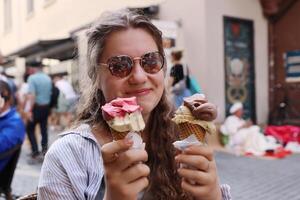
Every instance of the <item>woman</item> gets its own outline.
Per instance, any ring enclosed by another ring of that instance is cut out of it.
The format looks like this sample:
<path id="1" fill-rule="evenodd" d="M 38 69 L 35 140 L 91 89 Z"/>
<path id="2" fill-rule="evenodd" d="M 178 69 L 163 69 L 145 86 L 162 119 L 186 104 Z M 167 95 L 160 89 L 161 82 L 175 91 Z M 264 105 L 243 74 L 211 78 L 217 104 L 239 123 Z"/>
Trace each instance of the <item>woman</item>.
<path id="1" fill-rule="evenodd" d="M 176 51 L 172 51 L 171 56 L 173 65 L 170 72 L 170 76 L 169 85 L 171 86 L 171 90 L 173 102 L 176 108 L 178 108 L 183 102 L 183 98 L 192 95 L 190 91 L 187 87 L 186 81 L 187 71 L 187 67 L 184 67 L 182 63 L 181 62 L 182 55 L 182 51 L 178 50 Z"/>
<path id="2" fill-rule="evenodd" d="M 176 127 L 170 119 L 171 110 L 164 89 L 164 79 L 165 71 L 161 32 L 145 17 L 126 10 L 121 10 L 116 12 L 104 14 L 97 24 L 88 31 L 88 56 L 89 66 L 88 73 L 90 81 L 84 89 L 84 94 L 81 100 L 82 105 L 78 106 L 79 110 L 76 128 L 64 134 L 64 136 L 53 144 L 46 155 L 42 169 L 38 192 L 39 199 L 151 199 L 208 199 L 221 199 L 221 191 L 219 186 L 215 163 L 212 151 L 208 147 L 193 146 L 175 158 L 175 151 L 171 143 L 177 139 Z M 142 134 L 143 139 L 146 144 L 146 150 L 136 149 L 130 149 L 133 141 L 126 139 L 117 141 L 113 141 L 108 127 L 102 117 L 101 106 L 117 97 L 130 97 L 135 95 L 139 104 L 143 109 L 142 113 L 146 126 Z M 178 163 L 183 163 L 196 168 L 194 169 L 178 169 Z M 198 184 L 190 184 L 191 180 Z"/>
<path id="3" fill-rule="evenodd" d="M 22 120 L 20 116 L 17 112 L 15 107 L 11 105 L 13 105 L 13 95 L 10 87 L 8 83 L 4 81 L 0 80 L 0 145 L 0 186 L 4 191 L 6 199 L 12 199 L 11 192 L 10 184 L 12 179 L 18 158 L 19 154 L 19 150 L 24 140 L 25 132 L 25 128 Z"/>
<path id="4" fill-rule="evenodd" d="M 24 139 L 25 131 L 24 125 L 20 116 L 17 112 L 15 107 L 12 106 L 13 102 L 13 95 L 9 85 L 7 82 L 0 80 L 0 145 L 0 153 L 3 153 L 8 151 L 11 149 L 15 148 L 17 146 L 22 145 Z M 6 158 L 1 160 L 0 161 L 0 173 L 9 161 L 10 159 L 11 158 Z"/>

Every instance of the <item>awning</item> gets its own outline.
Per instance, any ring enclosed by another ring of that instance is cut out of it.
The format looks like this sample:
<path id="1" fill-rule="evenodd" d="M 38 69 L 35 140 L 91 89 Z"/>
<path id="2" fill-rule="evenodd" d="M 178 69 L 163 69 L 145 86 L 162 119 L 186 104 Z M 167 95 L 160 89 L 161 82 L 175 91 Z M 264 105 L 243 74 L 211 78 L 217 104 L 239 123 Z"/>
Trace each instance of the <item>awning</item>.
<path id="1" fill-rule="evenodd" d="M 37 58 L 49 58 L 61 60 L 65 60 L 74 58 L 76 54 L 76 48 L 75 50 L 76 45 L 75 41 L 71 38 L 62 38 L 64 39 L 46 40 L 39 40 L 9 55 L 10 56 L 26 57 L 26 61 L 31 61 L 36 59 Z"/>

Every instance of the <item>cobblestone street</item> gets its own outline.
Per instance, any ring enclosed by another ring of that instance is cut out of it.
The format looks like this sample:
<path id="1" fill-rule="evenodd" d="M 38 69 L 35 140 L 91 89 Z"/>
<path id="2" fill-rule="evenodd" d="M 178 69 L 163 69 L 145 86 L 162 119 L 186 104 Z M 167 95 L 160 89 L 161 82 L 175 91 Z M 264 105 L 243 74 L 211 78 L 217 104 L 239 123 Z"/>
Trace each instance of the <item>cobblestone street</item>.
<path id="1" fill-rule="evenodd" d="M 294 154 L 283 159 L 277 160 L 271 160 L 243 157 L 239 157 L 226 153 L 218 151 L 216 154 L 217 165 L 221 183 L 226 183 L 230 185 L 233 199 L 238 200 L 300 200 L 299 186 L 300 184 L 300 174 L 299 172 L 300 154 Z M 30 153 L 28 140 L 23 145 L 22 153 L 17 167 L 12 185 L 13 194 L 18 195 L 18 196 L 35 192 L 38 182 L 41 164 L 31 165 L 27 164 L 28 154 Z M 50 141 L 54 141 L 57 135 L 56 133 L 50 133 Z"/>
<path id="2" fill-rule="evenodd" d="M 268 160 L 256 158 L 239 157 L 229 154 L 221 152 L 217 152 L 216 157 L 219 175 L 222 183 L 228 183 L 231 187 L 231 192 L 234 200 L 300 200 L 299 186 L 300 184 L 300 169 L 299 165 L 300 161 L 300 154 L 294 154 L 283 159 L 275 160 Z"/>
<path id="3" fill-rule="evenodd" d="M 14 195 L 20 196 L 36 192 L 37 187 L 39 178 L 39 176 L 42 164 L 36 164 L 32 165 L 28 164 L 28 160 L 30 152 L 30 145 L 28 140 L 26 139 L 22 147 L 22 149 L 18 164 L 15 173 L 14 178 L 12 184 L 12 191 Z M 57 137 L 57 133 L 49 133 L 49 141 L 53 142 L 56 138 Z M 40 140 L 39 138 L 38 141 Z"/>

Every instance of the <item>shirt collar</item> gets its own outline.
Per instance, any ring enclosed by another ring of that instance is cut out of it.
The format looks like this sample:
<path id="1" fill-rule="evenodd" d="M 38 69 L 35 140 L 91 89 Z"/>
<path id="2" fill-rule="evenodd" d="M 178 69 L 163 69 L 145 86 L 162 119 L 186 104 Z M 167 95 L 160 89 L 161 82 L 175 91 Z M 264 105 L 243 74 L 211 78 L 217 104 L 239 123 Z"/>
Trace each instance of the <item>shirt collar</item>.
<path id="1" fill-rule="evenodd" d="M 86 124 L 83 124 L 78 127 L 70 131 L 71 130 L 68 130 L 60 134 L 59 135 L 59 136 L 63 136 L 74 133 L 79 135 L 85 138 L 90 139 L 97 143 L 98 144 L 97 140 L 93 134 L 92 133 L 90 125 Z"/>
<path id="2" fill-rule="evenodd" d="M 11 108 L 8 108 L 7 110 L 0 114 L 0 117 L 3 117 L 10 112 Z"/>

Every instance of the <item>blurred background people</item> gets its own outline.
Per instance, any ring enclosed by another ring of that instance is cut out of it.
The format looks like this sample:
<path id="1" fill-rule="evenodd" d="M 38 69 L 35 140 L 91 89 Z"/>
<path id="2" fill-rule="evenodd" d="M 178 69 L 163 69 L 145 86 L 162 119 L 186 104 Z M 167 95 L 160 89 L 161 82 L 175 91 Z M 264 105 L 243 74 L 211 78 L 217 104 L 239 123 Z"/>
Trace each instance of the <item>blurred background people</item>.
<path id="1" fill-rule="evenodd" d="M 16 105 L 17 101 L 16 103 L 16 97 L 17 87 L 14 80 L 14 77 L 10 76 L 6 74 L 5 69 L 4 67 L 0 66 L 0 80 L 6 81 L 8 84 L 12 93 L 13 101 L 12 99 L 12 104 L 15 105 Z"/>
<path id="2" fill-rule="evenodd" d="M 24 124 L 12 103 L 13 101 L 12 91 L 11 90 L 8 83 L 0 79 L 0 189 L 4 190 L 5 195 L 8 200 L 12 199 L 10 191 L 10 186 L 12 178 L 18 159 L 21 146 L 24 140 L 25 130 Z M 17 152 L 17 155 L 14 154 Z"/>
<path id="3" fill-rule="evenodd" d="M 23 81 L 24 81 L 19 87 L 19 88 L 17 92 L 17 98 L 18 106 L 17 104 L 18 110 L 19 114 L 20 113 L 23 120 L 25 124 L 27 124 L 28 118 L 28 113 L 30 110 L 31 104 L 28 98 L 29 90 L 29 86 L 27 82 L 29 75 L 30 74 L 25 73 L 23 77 Z"/>
<path id="4" fill-rule="evenodd" d="M 32 153 L 31 154 L 31 158 L 30 162 L 34 162 L 38 159 L 40 154 L 35 134 L 35 127 L 38 123 L 40 126 L 41 138 L 42 154 L 45 154 L 48 148 L 48 130 L 47 124 L 50 107 L 49 105 L 51 97 L 52 83 L 51 78 L 47 74 L 43 72 L 42 63 L 38 61 L 34 61 L 28 65 L 34 68 L 34 73 L 28 77 L 28 98 L 30 102 L 30 107 L 28 113 L 27 133 L 31 146 Z"/>
<path id="5" fill-rule="evenodd" d="M 229 140 L 228 147 L 233 150 L 238 154 L 249 153 L 255 155 L 260 156 L 264 155 L 267 151 L 274 151 L 281 146 L 277 142 L 275 138 L 271 136 L 266 136 L 260 131 L 260 127 L 253 125 L 252 120 L 244 120 L 243 117 L 244 110 L 243 109 L 243 104 L 240 102 L 236 102 L 231 106 L 229 111 L 231 115 L 226 118 L 224 124 L 220 128 L 222 134 L 229 136 Z"/>
<path id="6" fill-rule="evenodd" d="M 172 97 L 171 97 L 174 104 L 177 109 L 182 103 L 184 97 L 190 96 L 192 95 L 190 91 L 187 86 L 186 76 L 187 74 L 187 67 L 185 66 L 181 62 L 182 54 L 183 54 L 181 50 L 171 51 L 171 59 L 173 66 L 171 67 L 169 80 L 168 83 Z"/>
<path id="7" fill-rule="evenodd" d="M 73 118 L 73 117 L 75 110 L 75 105 L 77 101 L 78 97 L 78 96 L 75 92 L 73 86 L 65 79 L 64 79 L 63 75 L 58 75 L 53 78 L 53 81 L 55 85 L 59 90 L 59 95 L 57 105 L 57 110 L 56 110 L 59 116 L 58 116 L 62 125 L 66 127 L 69 127 Z"/>
<path id="8" fill-rule="evenodd" d="M 48 118 L 49 126 L 49 130 L 52 131 L 61 131 L 62 129 L 62 127 L 60 125 L 59 115 L 57 111 L 58 105 L 58 100 L 60 92 L 58 88 L 56 87 L 54 82 L 55 76 L 51 76 L 52 82 L 51 100 L 50 101 L 50 113 Z"/>

